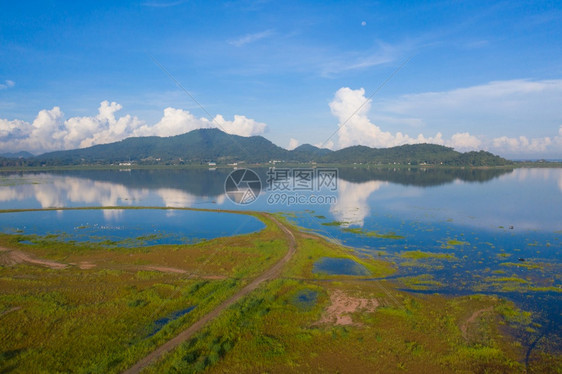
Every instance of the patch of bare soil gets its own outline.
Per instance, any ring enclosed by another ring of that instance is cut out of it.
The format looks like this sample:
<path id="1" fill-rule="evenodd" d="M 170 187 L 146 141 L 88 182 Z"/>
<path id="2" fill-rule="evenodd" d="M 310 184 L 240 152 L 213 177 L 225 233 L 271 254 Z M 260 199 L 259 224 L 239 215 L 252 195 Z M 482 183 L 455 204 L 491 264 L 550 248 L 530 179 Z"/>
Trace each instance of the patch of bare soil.
<path id="1" fill-rule="evenodd" d="M 142 268 L 146 270 L 150 270 L 155 271 L 167 273 L 178 273 L 182 274 L 187 272 L 186 271 L 181 269 L 169 267 L 159 266 L 143 266 Z"/>
<path id="2" fill-rule="evenodd" d="M 478 318 L 483 314 L 487 312 L 490 312 L 494 309 L 491 305 L 490 307 L 474 311 L 470 317 L 460 326 L 461 333 L 465 340 L 469 340 L 469 336 L 468 331 L 470 326 L 475 323 Z"/>
<path id="3" fill-rule="evenodd" d="M 96 264 L 90 262 L 84 261 L 78 263 L 78 267 L 83 270 L 87 270 L 96 267 Z"/>
<path id="4" fill-rule="evenodd" d="M 4 265 L 11 266 L 21 263 L 28 263 L 42 266 L 47 267 L 53 269 L 63 269 L 67 267 L 67 265 L 62 263 L 57 262 L 44 259 L 36 258 L 21 251 L 0 247 L 0 265 Z"/>
<path id="5" fill-rule="evenodd" d="M 330 296 L 331 304 L 325 311 L 323 317 L 316 323 L 319 324 L 348 325 L 358 325 L 352 321 L 351 314 L 357 312 L 374 312 L 380 304 L 376 299 L 358 298 L 350 296 L 341 290 L 335 290 Z"/>

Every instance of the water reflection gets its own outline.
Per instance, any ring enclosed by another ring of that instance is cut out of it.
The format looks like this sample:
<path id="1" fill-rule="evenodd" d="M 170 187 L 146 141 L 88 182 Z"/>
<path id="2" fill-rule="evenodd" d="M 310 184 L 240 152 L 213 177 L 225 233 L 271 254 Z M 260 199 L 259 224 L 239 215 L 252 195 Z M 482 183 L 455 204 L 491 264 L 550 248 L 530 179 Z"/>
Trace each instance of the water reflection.
<path id="1" fill-rule="evenodd" d="M 82 205 L 91 206 L 117 206 L 138 205 L 142 202 L 152 201 L 155 205 L 170 207 L 190 207 L 203 197 L 175 188 L 159 188 L 129 187 L 122 184 L 75 177 L 68 177 L 51 174 L 43 173 L 28 176 L 24 179 L 16 175 L 10 176 L 4 180 L 4 186 L 0 186 L 0 202 L 5 203 L 3 208 L 14 208 L 14 202 L 23 202 L 25 208 L 34 208 L 38 205 L 42 208 L 53 208 Z M 108 210 L 103 212 L 109 218 L 119 216 L 119 210 Z M 225 201 L 223 196 L 213 196 L 219 201 Z"/>
<path id="2" fill-rule="evenodd" d="M 342 222 L 341 227 L 348 227 L 354 225 L 362 227 L 365 219 L 370 213 L 370 207 L 368 201 L 369 197 L 376 191 L 380 189 L 382 185 L 387 185 L 387 182 L 377 181 L 372 181 L 361 183 L 356 183 L 348 182 L 344 180 L 340 180 L 338 188 L 338 196 L 337 203 L 330 207 L 330 211 L 336 221 Z"/>
<path id="3" fill-rule="evenodd" d="M 0 186 L 0 201 L 5 202 L 19 201 L 36 202 L 43 208 L 63 207 L 77 204 L 107 206 L 130 205 L 136 200 L 141 199 L 148 194 L 148 189 L 130 189 L 120 184 L 73 177 L 63 177 L 50 174 L 36 174 L 29 180 L 22 180 L 15 176 L 11 176 L 5 184 L 15 184 L 11 186 Z"/>
<path id="4" fill-rule="evenodd" d="M 527 229 L 555 231 L 562 229 L 562 216 L 554 206 L 562 206 L 562 169 L 518 169 L 514 170 L 492 169 L 413 169 L 409 170 L 354 168 L 340 168 L 337 201 L 334 205 L 312 205 L 284 206 L 266 203 L 268 191 L 264 192 L 257 203 L 246 206 L 237 206 L 224 197 L 224 181 L 231 170 L 219 169 L 211 171 L 203 169 L 175 170 L 135 170 L 124 172 L 117 171 L 89 170 L 46 173 L 18 173 L 4 174 L 0 179 L 0 209 L 81 206 L 146 206 L 223 208 L 228 209 L 250 209 L 280 211 L 314 210 L 348 226 L 364 227 L 369 220 L 371 225 L 381 216 L 393 215 L 412 220 L 451 221 L 465 226 L 496 228 L 500 226 L 513 226 L 517 229 Z M 105 212 L 107 220 L 119 217 L 122 212 L 115 210 Z M 267 180 L 266 169 L 256 169 L 263 181 Z"/>

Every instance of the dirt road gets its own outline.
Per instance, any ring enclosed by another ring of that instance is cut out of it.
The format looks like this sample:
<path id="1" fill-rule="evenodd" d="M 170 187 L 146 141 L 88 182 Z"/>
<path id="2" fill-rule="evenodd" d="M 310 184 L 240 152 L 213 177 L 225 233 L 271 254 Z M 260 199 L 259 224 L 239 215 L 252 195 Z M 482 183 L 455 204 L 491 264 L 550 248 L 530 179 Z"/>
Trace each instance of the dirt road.
<path id="1" fill-rule="evenodd" d="M 224 310 L 229 307 L 254 290 L 262 283 L 275 278 L 279 276 L 284 265 L 289 261 L 296 251 L 296 241 L 292 232 L 271 215 L 262 213 L 274 222 L 285 234 L 289 247 L 287 254 L 273 266 L 260 275 L 247 285 L 235 294 L 223 302 L 213 310 L 205 315 L 199 320 L 175 337 L 168 341 L 140 360 L 133 366 L 123 373 L 127 374 L 139 373 L 145 368 L 192 337 L 197 332 L 209 322 L 214 319 Z"/>
<path id="2" fill-rule="evenodd" d="M 0 265 L 9 265 L 7 266 L 15 265 L 21 263 L 28 263 L 36 265 L 44 266 L 53 269 L 64 269 L 68 265 L 53 261 L 45 259 L 37 258 L 21 251 L 2 247 L 0 247 Z"/>

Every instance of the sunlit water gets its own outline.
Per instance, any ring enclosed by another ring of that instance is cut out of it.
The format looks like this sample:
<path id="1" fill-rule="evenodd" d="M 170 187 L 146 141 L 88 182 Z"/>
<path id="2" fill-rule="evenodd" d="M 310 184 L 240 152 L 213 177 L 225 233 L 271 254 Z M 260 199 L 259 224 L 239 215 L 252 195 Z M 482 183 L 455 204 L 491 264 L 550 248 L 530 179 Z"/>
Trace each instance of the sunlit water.
<path id="1" fill-rule="evenodd" d="M 189 207 L 219 209 L 258 210 L 287 213 L 287 217 L 298 225 L 355 248 L 360 254 L 388 260 L 396 264 L 398 271 L 393 277 L 407 289 L 417 292 L 437 292 L 446 294 L 487 293 L 508 297 L 547 320 L 560 324 L 562 275 L 562 169 L 470 170 L 372 170 L 358 169 L 339 169 L 337 189 L 320 191 L 270 190 L 266 170 L 257 170 L 263 184 L 262 192 L 256 201 L 247 205 L 233 204 L 224 193 L 224 182 L 230 170 L 190 170 L 74 171 L 51 173 L 2 174 L 0 180 L 0 209 L 117 206 Z M 235 215 L 224 214 L 219 221 L 204 218 L 201 212 L 128 210 L 100 210 L 87 213 L 76 211 L 17 213 L 0 214 L 1 231 L 6 232 L 24 228 L 24 232 L 39 234 L 50 232 L 95 235 L 101 226 L 121 228 L 98 235 L 117 235 L 116 240 L 149 235 L 154 232 L 165 233 L 157 240 L 205 238 L 254 231 L 260 228 L 250 216 L 246 221 Z M 306 198 L 303 204 L 289 204 L 279 197 L 296 196 L 332 196 L 335 200 L 330 204 L 311 204 Z M 42 220 L 49 223 L 42 229 L 39 224 Z"/>

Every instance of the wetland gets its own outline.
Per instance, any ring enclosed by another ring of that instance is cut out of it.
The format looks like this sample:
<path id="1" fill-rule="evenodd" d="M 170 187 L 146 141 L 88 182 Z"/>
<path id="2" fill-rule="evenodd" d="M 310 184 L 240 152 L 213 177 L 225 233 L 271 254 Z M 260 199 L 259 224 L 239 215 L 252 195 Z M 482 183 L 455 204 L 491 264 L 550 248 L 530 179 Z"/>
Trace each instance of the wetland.
<path id="1" fill-rule="evenodd" d="M 404 170 L 356 168 L 339 170 L 338 188 L 330 193 L 337 197 L 335 204 L 270 204 L 267 197 L 276 192 L 265 189 L 254 203 L 244 207 L 233 203 L 225 196 L 223 186 L 228 170 L 136 170 L 3 173 L 0 179 L 0 314 L 2 342 L 0 366 L 3 371 L 24 372 L 44 368 L 49 371 L 121 372 L 210 312 L 283 258 L 289 249 L 285 234 L 274 221 L 282 222 L 296 237 L 297 250 L 278 276 L 262 284 L 145 370 L 149 372 L 211 372 L 259 370 L 272 372 L 334 370 L 346 372 L 411 370 L 424 361 L 424 371 L 518 371 L 539 372 L 560 367 L 562 212 L 562 169 L 418 169 Z M 264 182 L 267 170 L 256 170 Z M 61 354 L 72 358 L 61 363 Z"/>

